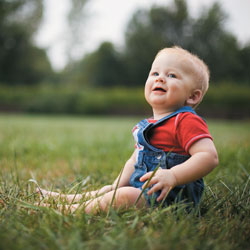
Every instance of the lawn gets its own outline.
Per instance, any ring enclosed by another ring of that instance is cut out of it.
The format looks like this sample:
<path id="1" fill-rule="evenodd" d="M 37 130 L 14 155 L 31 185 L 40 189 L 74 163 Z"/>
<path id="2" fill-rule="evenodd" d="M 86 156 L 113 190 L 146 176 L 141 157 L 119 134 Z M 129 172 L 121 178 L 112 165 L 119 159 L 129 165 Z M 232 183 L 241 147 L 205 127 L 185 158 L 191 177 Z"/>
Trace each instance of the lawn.
<path id="1" fill-rule="evenodd" d="M 250 223 L 249 215 L 250 199 L 249 179 L 250 165 L 250 121 L 228 121 L 208 120 L 208 124 L 219 154 L 220 164 L 212 173 L 204 179 L 207 187 L 199 208 L 188 214 L 183 206 L 174 206 L 157 210 L 147 209 L 137 210 L 133 208 L 126 211 L 116 211 L 110 210 L 110 214 L 87 215 L 80 211 L 74 215 L 56 212 L 53 208 L 36 208 L 32 205 L 40 199 L 35 193 L 35 184 L 28 179 L 36 180 L 40 186 L 48 189 L 59 190 L 67 193 L 94 189 L 110 182 L 115 179 L 123 165 L 133 151 L 134 144 L 131 132 L 133 125 L 141 118 L 135 117 L 89 117 L 55 116 L 0 115 L 0 249 L 132 249 L 175 249 L 249 249 Z"/>

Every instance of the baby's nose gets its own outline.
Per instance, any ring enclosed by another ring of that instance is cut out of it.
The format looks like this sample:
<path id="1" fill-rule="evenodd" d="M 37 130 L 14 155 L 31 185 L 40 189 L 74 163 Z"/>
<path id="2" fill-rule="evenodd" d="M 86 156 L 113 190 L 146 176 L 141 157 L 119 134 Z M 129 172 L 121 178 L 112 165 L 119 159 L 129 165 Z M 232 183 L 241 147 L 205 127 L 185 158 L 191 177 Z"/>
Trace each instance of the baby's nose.
<path id="1" fill-rule="evenodd" d="M 163 77 L 159 76 L 156 80 L 156 82 L 165 83 L 165 79 Z"/>

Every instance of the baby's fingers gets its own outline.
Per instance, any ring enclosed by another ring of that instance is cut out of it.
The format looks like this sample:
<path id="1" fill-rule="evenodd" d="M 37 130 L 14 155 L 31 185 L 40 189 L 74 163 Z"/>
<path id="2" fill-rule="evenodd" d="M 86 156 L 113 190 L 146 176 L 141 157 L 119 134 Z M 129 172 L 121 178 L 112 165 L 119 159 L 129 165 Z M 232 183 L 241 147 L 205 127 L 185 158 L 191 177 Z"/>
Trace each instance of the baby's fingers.
<path id="1" fill-rule="evenodd" d="M 160 183 L 154 182 L 153 184 L 152 182 L 152 186 L 154 183 L 155 185 L 151 187 L 147 193 L 149 195 L 150 195 L 162 189 L 162 185 Z"/>
<path id="2" fill-rule="evenodd" d="M 160 195 L 157 199 L 158 202 L 163 200 L 167 195 L 169 190 L 166 188 L 164 189 L 163 189 Z"/>
<path id="3" fill-rule="evenodd" d="M 164 199 L 168 194 L 170 190 L 169 188 L 163 188 L 160 195 L 157 199 L 158 202 Z"/>
<path id="4" fill-rule="evenodd" d="M 143 184 L 142 188 L 149 187 L 157 183 L 158 183 L 158 179 L 153 177 L 153 178 L 149 180 L 151 181 L 148 180 Z"/>
<path id="5" fill-rule="evenodd" d="M 153 172 L 151 172 L 153 171 L 149 172 L 143 175 L 140 179 L 141 182 L 143 182 L 149 179 L 151 176 Z"/>

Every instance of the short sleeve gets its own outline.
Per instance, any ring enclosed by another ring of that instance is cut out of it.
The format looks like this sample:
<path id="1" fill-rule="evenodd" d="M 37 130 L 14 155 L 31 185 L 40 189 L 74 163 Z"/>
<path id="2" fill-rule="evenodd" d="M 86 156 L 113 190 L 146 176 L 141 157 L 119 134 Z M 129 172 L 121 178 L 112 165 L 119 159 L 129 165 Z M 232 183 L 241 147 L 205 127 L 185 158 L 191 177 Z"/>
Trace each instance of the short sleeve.
<path id="1" fill-rule="evenodd" d="M 212 137 L 209 132 L 208 127 L 205 121 L 200 117 L 192 113 L 182 113 L 178 115 L 177 115 L 175 124 L 176 128 L 176 136 L 180 146 L 184 149 L 186 153 L 188 153 L 190 148 L 193 143 L 203 138 L 210 138 L 212 141 Z"/>

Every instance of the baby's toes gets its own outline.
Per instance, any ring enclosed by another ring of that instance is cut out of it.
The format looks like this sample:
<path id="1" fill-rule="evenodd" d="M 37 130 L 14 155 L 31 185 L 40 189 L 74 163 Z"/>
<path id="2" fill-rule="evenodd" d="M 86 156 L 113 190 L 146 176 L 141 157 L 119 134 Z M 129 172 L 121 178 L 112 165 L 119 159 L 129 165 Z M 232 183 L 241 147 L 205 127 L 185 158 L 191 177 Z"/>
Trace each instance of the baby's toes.
<path id="1" fill-rule="evenodd" d="M 42 196 L 43 197 L 47 196 L 48 194 L 49 193 L 45 190 L 40 188 L 36 188 L 36 192 Z"/>
<path id="2" fill-rule="evenodd" d="M 37 188 L 36 189 L 36 193 L 41 194 L 42 194 L 41 189 Z"/>
<path id="3" fill-rule="evenodd" d="M 34 203 L 35 206 L 42 207 L 48 207 L 52 206 L 48 203 L 45 203 L 38 202 Z"/>

